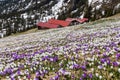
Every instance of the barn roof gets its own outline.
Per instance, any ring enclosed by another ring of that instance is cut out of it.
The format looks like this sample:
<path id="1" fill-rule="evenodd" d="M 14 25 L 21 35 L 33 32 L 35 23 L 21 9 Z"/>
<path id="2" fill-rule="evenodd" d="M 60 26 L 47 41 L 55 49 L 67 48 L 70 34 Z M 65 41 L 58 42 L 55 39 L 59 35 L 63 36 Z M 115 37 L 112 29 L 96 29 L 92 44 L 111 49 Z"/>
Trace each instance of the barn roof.
<path id="1" fill-rule="evenodd" d="M 59 25 L 47 23 L 48 22 L 40 22 L 36 25 L 39 27 L 44 28 L 58 28 L 59 26 Z"/>
<path id="2" fill-rule="evenodd" d="M 64 27 L 69 26 L 71 22 L 67 21 L 60 20 L 50 19 L 48 22 L 48 23 L 53 24 L 59 25 Z"/>
<path id="3" fill-rule="evenodd" d="M 83 23 L 89 20 L 87 19 L 89 18 L 81 18 L 83 19 L 77 18 L 68 18 L 64 21 L 71 21 L 69 22 L 75 21 L 79 21 L 77 22 Z"/>
<path id="4" fill-rule="evenodd" d="M 64 21 L 69 21 L 71 22 L 77 19 L 75 18 L 68 18 Z"/>
<path id="5" fill-rule="evenodd" d="M 83 23 L 89 20 L 87 19 L 89 18 L 81 18 L 83 19 L 77 19 L 77 21 L 81 22 L 79 23 Z"/>

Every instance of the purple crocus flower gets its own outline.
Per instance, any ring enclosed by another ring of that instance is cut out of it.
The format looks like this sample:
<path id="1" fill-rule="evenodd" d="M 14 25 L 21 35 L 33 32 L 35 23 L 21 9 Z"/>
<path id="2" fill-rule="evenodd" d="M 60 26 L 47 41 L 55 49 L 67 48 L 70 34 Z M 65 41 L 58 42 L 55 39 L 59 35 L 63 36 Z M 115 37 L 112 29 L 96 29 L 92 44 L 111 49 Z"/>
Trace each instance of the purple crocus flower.
<path id="1" fill-rule="evenodd" d="M 40 77 L 40 72 L 38 70 L 36 73 L 37 78 L 39 75 Z"/>
<path id="2" fill-rule="evenodd" d="M 15 80 L 15 78 L 11 78 L 11 80 Z"/>
<path id="3" fill-rule="evenodd" d="M 45 61 L 45 57 L 44 58 L 43 56 L 42 61 Z"/>
<path id="4" fill-rule="evenodd" d="M 43 77 L 45 76 L 45 73 L 43 72 L 39 75 Z"/>
<path id="5" fill-rule="evenodd" d="M 107 61 L 105 60 L 107 59 L 103 58 L 99 60 L 103 63 Z"/>
<path id="6" fill-rule="evenodd" d="M 74 57 L 72 56 L 71 60 L 74 61 Z"/>
<path id="7" fill-rule="evenodd" d="M 76 76 L 72 75 L 71 78 L 74 79 L 75 77 Z"/>
<path id="8" fill-rule="evenodd" d="M 20 73 L 20 70 L 18 70 L 17 73 L 18 75 L 22 75 Z"/>
<path id="9" fill-rule="evenodd" d="M 44 70 L 44 73 L 47 74 L 48 72 L 48 70 Z"/>
<path id="10" fill-rule="evenodd" d="M 6 70 L 6 74 L 7 72 L 8 74 L 13 72 L 12 69 L 11 70 L 10 68 Z"/>
<path id="11" fill-rule="evenodd" d="M 20 64 L 21 65 L 17 68 L 22 69 L 24 68 L 24 65 Z"/>
<path id="12" fill-rule="evenodd" d="M 34 54 L 39 54 L 39 52 L 34 52 Z"/>
<path id="13" fill-rule="evenodd" d="M 98 68 L 101 69 L 104 67 L 101 65 L 99 65 Z"/>
<path id="14" fill-rule="evenodd" d="M 59 61 L 58 60 L 58 56 L 56 56 L 53 58 L 53 62 Z"/>
<path id="15" fill-rule="evenodd" d="M 29 75 L 28 73 L 27 78 L 30 79 L 31 77 L 30 73 Z"/>
<path id="16" fill-rule="evenodd" d="M 86 71 L 86 66 L 83 65 L 82 67 L 81 65 L 81 69 Z"/>
<path id="17" fill-rule="evenodd" d="M 50 78 L 50 80 L 55 80 L 52 78 Z"/>
<path id="18" fill-rule="evenodd" d="M 34 80 L 41 80 L 37 77 L 35 77 Z"/>
<path id="19" fill-rule="evenodd" d="M 109 52 L 110 50 L 110 48 L 106 47 L 106 52 Z"/>
<path id="20" fill-rule="evenodd" d="M 118 52 L 120 51 L 120 49 L 118 48 L 114 48 L 115 51 Z"/>
<path id="21" fill-rule="evenodd" d="M 90 73 L 89 76 L 91 79 L 93 77 L 92 73 Z"/>
<path id="22" fill-rule="evenodd" d="M 4 71 L 5 72 L 0 72 L 0 75 L 4 76 L 5 74 L 6 76 L 6 72 Z"/>
<path id="23" fill-rule="evenodd" d="M 87 73 L 83 73 L 82 76 L 82 78 L 86 78 L 87 77 Z"/>
<path id="24" fill-rule="evenodd" d="M 39 51 L 41 54 L 45 52 L 45 50 L 41 50 Z"/>
<path id="25" fill-rule="evenodd" d="M 114 47 L 115 46 L 116 46 L 115 42 L 111 42 L 110 46 Z"/>
<path id="26" fill-rule="evenodd" d="M 78 48 L 74 51 L 77 53 L 78 53 L 80 49 Z"/>
<path id="27" fill-rule="evenodd" d="M 76 59 L 79 59 L 79 55 L 76 55 Z"/>
<path id="28" fill-rule="evenodd" d="M 55 77 L 54 75 L 54 80 L 59 80 L 59 76 L 57 74 Z"/>
<path id="29" fill-rule="evenodd" d="M 78 69 L 80 68 L 80 65 L 76 64 L 73 64 L 73 68 Z"/>
<path id="30" fill-rule="evenodd" d="M 10 76 L 11 80 L 15 80 L 15 79 L 14 76 L 15 78 L 14 74 L 11 74 Z"/>
<path id="31" fill-rule="evenodd" d="M 117 52 L 116 57 L 117 60 L 120 59 L 120 53 L 118 53 Z"/>
<path id="32" fill-rule="evenodd" d="M 106 53 L 103 53 L 103 57 L 106 57 L 104 58 L 108 57 Z"/>
<path id="33" fill-rule="evenodd" d="M 108 57 L 107 59 L 107 64 L 110 65 L 111 63 L 110 59 Z"/>
<path id="34" fill-rule="evenodd" d="M 81 80 L 83 80 L 83 78 L 78 79 Z"/>
<path id="35" fill-rule="evenodd" d="M 116 67 L 120 65 L 116 62 L 113 62 L 113 66 Z"/>
<path id="36" fill-rule="evenodd" d="M 45 59 L 49 60 L 51 58 L 49 56 L 45 56 Z"/>

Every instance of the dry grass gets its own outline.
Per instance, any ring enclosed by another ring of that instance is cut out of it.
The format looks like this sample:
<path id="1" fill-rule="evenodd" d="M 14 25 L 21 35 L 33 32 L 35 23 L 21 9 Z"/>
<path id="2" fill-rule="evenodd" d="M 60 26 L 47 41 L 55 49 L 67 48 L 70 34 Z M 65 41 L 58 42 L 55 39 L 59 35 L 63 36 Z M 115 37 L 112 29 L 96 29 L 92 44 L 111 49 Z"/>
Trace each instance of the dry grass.
<path id="1" fill-rule="evenodd" d="M 10 36 L 14 36 L 26 34 L 37 32 L 38 32 L 38 29 L 36 28 L 34 29 L 32 29 L 24 32 L 13 34 Z M 42 31 L 42 30 L 41 29 L 41 31 Z"/>

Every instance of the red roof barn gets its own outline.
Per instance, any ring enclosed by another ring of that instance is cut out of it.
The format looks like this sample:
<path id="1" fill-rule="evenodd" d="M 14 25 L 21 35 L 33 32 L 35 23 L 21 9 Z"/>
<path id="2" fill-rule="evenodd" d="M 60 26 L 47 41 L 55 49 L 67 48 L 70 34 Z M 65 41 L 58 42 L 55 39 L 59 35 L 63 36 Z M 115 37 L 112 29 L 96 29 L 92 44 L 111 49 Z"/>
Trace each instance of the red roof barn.
<path id="1" fill-rule="evenodd" d="M 60 20 L 50 19 L 48 22 L 48 23 L 53 24 L 59 25 L 64 27 L 69 26 L 71 22 L 67 21 Z"/>
<path id="2" fill-rule="evenodd" d="M 40 29 L 42 28 L 42 29 L 46 28 L 50 29 L 48 28 L 59 28 L 60 26 L 55 24 L 51 24 L 46 22 L 39 22 L 37 25 L 39 30 Z"/>
<path id="3" fill-rule="evenodd" d="M 77 19 L 77 21 L 79 21 L 81 23 L 87 22 L 88 20 L 88 18 L 84 18 L 80 19 Z"/>
<path id="4" fill-rule="evenodd" d="M 64 21 L 70 21 L 72 25 L 76 24 L 83 23 L 89 20 L 86 18 L 81 19 L 77 18 L 68 18 Z"/>
<path id="5" fill-rule="evenodd" d="M 69 21 L 71 22 L 77 19 L 75 18 L 68 18 L 64 21 Z"/>

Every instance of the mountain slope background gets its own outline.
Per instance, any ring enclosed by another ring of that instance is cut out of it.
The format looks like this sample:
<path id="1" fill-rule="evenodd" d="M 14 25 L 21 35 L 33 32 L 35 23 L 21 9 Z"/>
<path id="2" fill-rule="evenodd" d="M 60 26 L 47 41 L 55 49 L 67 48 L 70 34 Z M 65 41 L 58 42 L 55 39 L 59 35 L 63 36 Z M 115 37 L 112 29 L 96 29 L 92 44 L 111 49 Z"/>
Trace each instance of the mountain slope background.
<path id="1" fill-rule="evenodd" d="M 78 17 L 82 18 L 84 17 L 89 18 L 90 22 L 92 20 L 100 19 L 101 18 L 110 16 L 120 12 L 120 0 L 1 0 L 0 3 L 0 37 L 2 37 L 10 35 L 16 33 L 25 31 L 36 27 L 36 23 L 40 21 L 46 22 L 48 20 L 52 18 L 60 19 L 64 19 L 68 17 Z"/>

